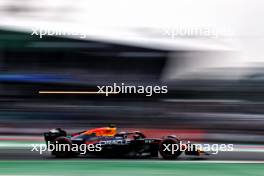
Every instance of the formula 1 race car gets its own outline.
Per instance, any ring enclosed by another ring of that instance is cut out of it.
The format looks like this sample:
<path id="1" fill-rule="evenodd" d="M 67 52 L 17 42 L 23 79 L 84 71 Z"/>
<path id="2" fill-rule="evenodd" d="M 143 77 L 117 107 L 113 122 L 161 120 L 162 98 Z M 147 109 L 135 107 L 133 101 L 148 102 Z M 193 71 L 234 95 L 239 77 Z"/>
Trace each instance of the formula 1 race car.
<path id="1" fill-rule="evenodd" d="M 92 155 L 104 157 L 128 157 L 137 158 L 156 157 L 160 156 L 165 159 L 170 159 L 170 160 L 178 158 L 183 152 L 187 155 L 193 155 L 198 156 L 203 152 L 196 148 L 194 144 L 182 144 L 180 140 L 175 136 L 172 135 L 161 138 L 148 138 L 142 133 L 138 131 L 130 132 L 123 132 L 117 133 L 117 130 L 115 126 L 108 126 L 110 127 L 97 128 L 85 131 L 80 132 L 67 136 L 67 133 L 63 130 L 59 128 L 51 130 L 43 134 L 48 148 L 52 148 L 51 153 L 57 157 L 75 157 L 79 155 Z M 63 150 L 56 146 L 63 145 Z M 50 147 L 51 144 L 54 147 Z M 65 147 L 66 144 L 68 148 Z M 190 150 L 185 150 L 188 148 Z"/>

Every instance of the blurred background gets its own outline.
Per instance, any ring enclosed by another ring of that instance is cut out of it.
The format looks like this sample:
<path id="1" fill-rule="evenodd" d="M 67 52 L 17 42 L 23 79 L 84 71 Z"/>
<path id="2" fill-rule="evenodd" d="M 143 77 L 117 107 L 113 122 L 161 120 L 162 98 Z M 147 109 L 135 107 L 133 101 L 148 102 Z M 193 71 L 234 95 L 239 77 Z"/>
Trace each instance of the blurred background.
<path id="1" fill-rule="evenodd" d="M 146 0 L 126 1 L 101 1 L 45 0 L 41 1 L 31 0 L 0 0 L 0 139 L 2 149 L 10 147 L 12 142 L 30 141 L 43 142 L 42 133 L 50 129 L 59 127 L 71 132 L 113 124 L 122 130 L 141 130 L 149 136 L 157 137 L 173 133 L 184 139 L 194 141 L 258 145 L 262 147 L 264 143 L 264 61 L 263 57 L 264 29 L 262 1 L 253 0 L 235 1 L 220 0 L 184 1 L 159 1 L 151 2 Z M 106 97 L 102 95 L 57 95 L 37 94 L 43 90 L 57 90 L 84 91 L 97 90 L 96 86 L 113 84 L 113 83 L 133 85 L 168 85 L 168 94 L 155 94 L 149 98 L 144 95 L 126 94 L 113 95 Z M 86 36 L 70 35 L 47 35 L 42 37 L 32 34 L 36 29 L 71 32 L 75 32 Z"/>

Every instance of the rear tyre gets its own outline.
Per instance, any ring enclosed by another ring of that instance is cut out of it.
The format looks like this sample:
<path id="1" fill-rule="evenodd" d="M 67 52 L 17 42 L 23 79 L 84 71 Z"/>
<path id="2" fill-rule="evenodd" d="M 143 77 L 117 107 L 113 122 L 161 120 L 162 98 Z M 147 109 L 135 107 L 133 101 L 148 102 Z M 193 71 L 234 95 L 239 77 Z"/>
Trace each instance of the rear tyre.
<path id="1" fill-rule="evenodd" d="M 66 158 L 73 157 L 73 152 L 71 151 L 72 145 L 72 144 L 71 140 L 65 137 L 59 137 L 55 139 L 53 144 L 56 146 L 54 150 L 52 151 L 52 155 L 54 155 L 58 158 Z"/>
<path id="2" fill-rule="evenodd" d="M 159 153 L 162 157 L 164 159 L 168 160 L 172 160 L 177 159 L 182 152 L 180 149 L 180 141 L 176 138 L 168 137 L 161 141 L 161 142 L 159 146 Z"/>

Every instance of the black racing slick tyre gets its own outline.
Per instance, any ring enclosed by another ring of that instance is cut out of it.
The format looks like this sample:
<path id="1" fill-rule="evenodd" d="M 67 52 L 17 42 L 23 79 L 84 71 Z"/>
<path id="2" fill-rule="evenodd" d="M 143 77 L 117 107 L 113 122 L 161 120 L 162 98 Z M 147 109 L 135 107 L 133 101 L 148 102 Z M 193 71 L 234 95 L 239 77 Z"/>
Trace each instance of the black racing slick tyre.
<path id="1" fill-rule="evenodd" d="M 52 151 L 52 155 L 54 155 L 58 158 L 68 158 L 73 156 L 73 152 L 71 151 L 72 145 L 72 144 L 71 140 L 65 137 L 59 137 L 55 139 L 53 144 L 54 146 L 54 150 Z"/>
<path id="2" fill-rule="evenodd" d="M 159 147 L 159 153 L 162 157 L 164 159 L 169 160 L 173 160 L 178 158 L 182 152 L 180 149 L 180 141 L 176 138 L 169 137 L 164 139 L 163 139 L 160 144 Z"/>

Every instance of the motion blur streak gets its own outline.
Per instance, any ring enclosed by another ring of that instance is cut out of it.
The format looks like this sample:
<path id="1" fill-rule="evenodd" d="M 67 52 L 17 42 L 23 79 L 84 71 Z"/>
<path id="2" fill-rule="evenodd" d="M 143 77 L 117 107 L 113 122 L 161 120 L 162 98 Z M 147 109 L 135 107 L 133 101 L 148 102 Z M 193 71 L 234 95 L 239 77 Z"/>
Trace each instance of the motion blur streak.
<path id="1" fill-rule="evenodd" d="M 259 175 L 263 174 L 264 146 L 264 61 L 263 57 L 264 45 L 264 21 L 256 20 L 264 16 L 263 6 L 264 2 L 255 0 L 232 1 L 226 0 L 181 1 L 177 0 L 166 1 L 158 0 L 153 1 L 141 0 L 94 1 L 88 0 L 45 0 L 41 1 L 31 0 L 0 0 L 0 175 L 145 175 L 194 175 L 198 176 L 227 175 Z M 196 160 L 182 156 L 179 161 L 115 160 L 98 158 L 58 160 L 45 153 L 41 156 L 27 149 L 31 143 L 44 144 L 42 133 L 50 129 L 59 127 L 73 133 L 96 127 L 107 126 L 114 123 L 121 131 L 132 131 L 139 130 L 151 137 L 157 137 L 173 134 L 184 140 L 189 140 L 195 143 L 215 143 L 234 144 L 235 152 L 221 152 L 217 155 L 201 157 Z M 98 95 L 97 86 L 113 85 L 113 83 L 135 86 L 168 86 L 168 94 L 154 94 L 150 97 L 140 94 L 115 94 L 110 96 Z M 41 38 L 37 35 L 31 35 L 34 29 L 53 30 L 82 34 L 83 38 L 76 35 L 45 35 Z M 177 35 L 177 31 L 191 31 L 201 31 L 195 34 Z M 261 163 L 256 165 L 236 162 Z"/>
<path id="2" fill-rule="evenodd" d="M 91 92 L 85 91 L 39 91 L 39 94 L 105 94 L 107 93 L 101 92 L 93 92 L 89 91 Z M 116 94 L 118 93 L 110 92 L 108 94 Z"/>

